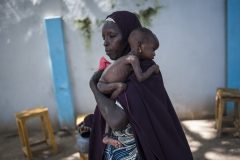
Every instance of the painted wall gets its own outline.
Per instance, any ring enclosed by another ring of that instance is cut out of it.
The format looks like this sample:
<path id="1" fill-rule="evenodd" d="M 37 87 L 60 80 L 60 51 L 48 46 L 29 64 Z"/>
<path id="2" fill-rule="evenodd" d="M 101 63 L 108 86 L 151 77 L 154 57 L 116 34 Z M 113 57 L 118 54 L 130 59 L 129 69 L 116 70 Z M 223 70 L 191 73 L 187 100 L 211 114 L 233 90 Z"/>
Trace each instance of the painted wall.
<path id="1" fill-rule="evenodd" d="M 58 128 L 57 108 L 54 93 L 54 88 L 46 35 L 44 24 L 44 18 L 51 16 L 63 16 L 64 26 L 65 45 L 67 54 L 72 92 L 76 114 L 80 114 L 93 112 L 96 103 L 90 90 L 88 84 L 90 77 L 96 69 L 99 58 L 104 54 L 103 44 L 101 36 L 101 28 L 95 30 L 92 42 L 92 46 L 89 50 L 84 48 L 84 40 L 80 32 L 75 28 L 69 12 L 64 2 L 55 0 L 48 1 L 34 0 L 16 0 L 10 1 L 4 0 L 0 2 L 0 110 L 0 131 L 16 130 L 15 117 L 15 112 L 38 105 L 44 105 L 48 107 L 54 128 Z M 214 107 L 215 91 L 217 87 L 225 85 L 225 67 L 226 41 L 225 32 L 226 28 L 225 19 L 225 0 L 204 0 L 200 1 L 184 0 L 160 0 L 162 7 L 158 15 L 154 17 L 151 29 L 155 32 L 160 41 L 160 47 L 157 51 L 157 55 L 155 61 L 159 64 L 167 90 L 174 106 L 180 118 L 199 118 L 213 115 L 214 111 Z M 99 12 L 92 1 L 88 1 L 87 5 L 95 11 Z M 103 18 L 107 14 L 101 14 Z"/>
<path id="2" fill-rule="evenodd" d="M 164 1 L 166 6 L 162 11 L 156 20 L 153 29 L 158 34 L 161 45 L 159 51 L 159 63 L 161 67 L 166 87 L 177 112 L 180 117 L 203 117 L 213 114 L 216 87 L 225 86 L 225 73 L 226 41 L 225 31 L 226 33 L 225 10 L 225 3 L 223 0 L 203 1 L 197 1 L 187 0 L 183 1 L 169 0 Z"/>

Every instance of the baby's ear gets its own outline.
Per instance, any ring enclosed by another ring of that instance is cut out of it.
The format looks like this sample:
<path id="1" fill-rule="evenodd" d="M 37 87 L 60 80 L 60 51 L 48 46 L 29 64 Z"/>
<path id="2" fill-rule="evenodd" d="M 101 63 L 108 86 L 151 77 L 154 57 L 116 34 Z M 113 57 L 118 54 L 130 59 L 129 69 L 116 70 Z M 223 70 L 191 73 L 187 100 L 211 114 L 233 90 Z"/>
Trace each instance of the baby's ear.
<path id="1" fill-rule="evenodd" d="M 142 45 L 138 46 L 138 53 L 142 53 L 142 49 L 141 46 Z"/>
<path id="2" fill-rule="evenodd" d="M 142 48 L 142 43 L 143 42 L 139 41 L 138 40 L 137 45 L 138 50 L 141 50 Z"/>

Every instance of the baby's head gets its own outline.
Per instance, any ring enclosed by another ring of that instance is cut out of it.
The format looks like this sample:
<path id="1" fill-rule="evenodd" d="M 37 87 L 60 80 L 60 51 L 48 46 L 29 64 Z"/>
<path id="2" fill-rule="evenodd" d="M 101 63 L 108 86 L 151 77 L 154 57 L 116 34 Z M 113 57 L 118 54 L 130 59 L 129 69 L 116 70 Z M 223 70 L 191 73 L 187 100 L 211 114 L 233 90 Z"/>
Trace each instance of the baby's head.
<path id="1" fill-rule="evenodd" d="M 131 52 L 134 52 L 138 54 L 136 55 L 140 57 L 138 58 L 147 59 L 153 59 L 155 55 L 155 51 L 159 46 L 159 42 L 155 34 L 150 30 L 146 28 L 142 27 L 140 28 L 138 28 L 132 31 L 129 36 L 128 41 L 131 48 Z"/>

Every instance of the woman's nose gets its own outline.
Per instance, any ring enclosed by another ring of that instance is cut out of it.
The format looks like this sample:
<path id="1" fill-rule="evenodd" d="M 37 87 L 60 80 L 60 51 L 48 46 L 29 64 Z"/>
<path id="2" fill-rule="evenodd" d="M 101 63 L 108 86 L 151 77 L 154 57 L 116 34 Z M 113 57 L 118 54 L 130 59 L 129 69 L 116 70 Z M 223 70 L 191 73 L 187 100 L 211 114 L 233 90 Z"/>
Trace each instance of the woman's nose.
<path id="1" fill-rule="evenodd" d="M 105 42 L 103 44 L 105 47 L 109 45 L 109 42 L 107 38 L 103 41 Z"/>

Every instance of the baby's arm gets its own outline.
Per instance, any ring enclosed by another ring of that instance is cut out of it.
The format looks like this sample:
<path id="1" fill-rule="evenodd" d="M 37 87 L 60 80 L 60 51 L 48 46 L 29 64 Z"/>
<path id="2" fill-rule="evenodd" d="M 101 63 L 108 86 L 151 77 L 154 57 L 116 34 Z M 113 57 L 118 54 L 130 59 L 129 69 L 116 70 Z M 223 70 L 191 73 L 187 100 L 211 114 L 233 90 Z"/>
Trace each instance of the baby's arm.
<path id="1" fill-rule="evenodd" d="M 141 69 L 139 60 L 137 56 L 132 55 L 131 54 L 128 58 L 133 68 L 133 69 L 138 81 L 141 82 L 145 80 L 150 77 L 153 73 L 158 73 L 159 71 L 159 66 L 155 64 L 150 67 L 144 72 L 142 72 L 142 69 Z"/>

